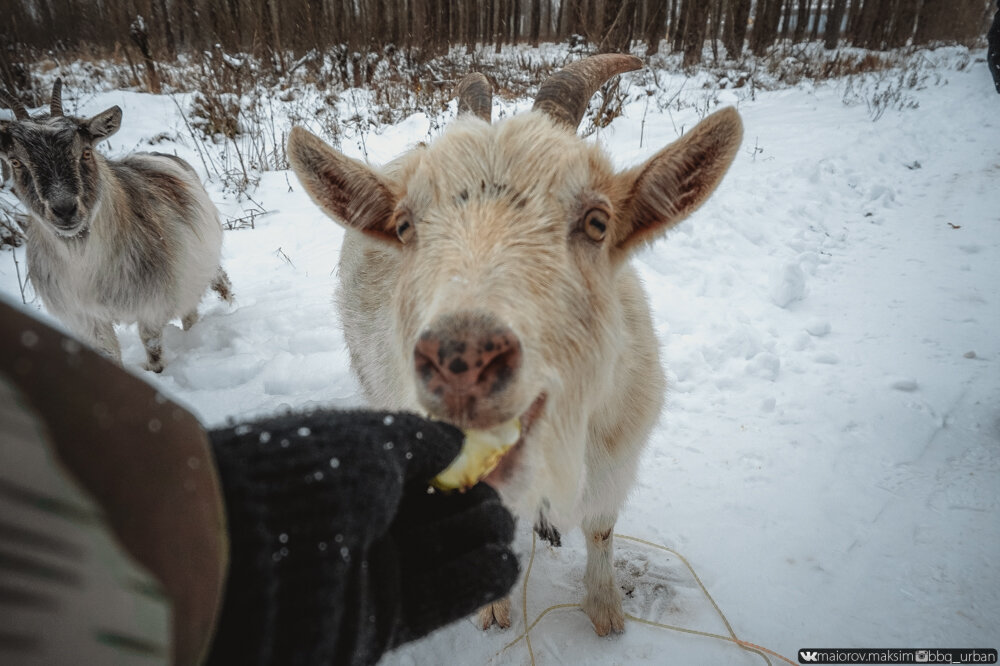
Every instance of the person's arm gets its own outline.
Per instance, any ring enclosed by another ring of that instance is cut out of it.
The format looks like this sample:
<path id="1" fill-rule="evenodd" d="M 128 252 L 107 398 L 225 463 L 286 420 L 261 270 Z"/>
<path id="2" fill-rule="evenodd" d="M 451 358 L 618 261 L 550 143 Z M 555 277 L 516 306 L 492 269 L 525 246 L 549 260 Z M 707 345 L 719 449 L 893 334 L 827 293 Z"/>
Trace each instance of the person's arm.
<path id="1" fill-rule="evenodd" d="M 157 578 L 171 602 L 173 613 L 171 648 L 173 663 L 186 666 L 198 664 L 210 639 L 221 598 L 227 553 L 222 498 L 205 432 L 194 416 L 149 385 L 75 340 L 25 312 L 0 301 L 0 374 L 8 379 L 45 426 L 47 438 L 66 469 L 101 508 L 106 521 L 127 553 Z M 16 461 L 2 461 L 9 469 Z"/>

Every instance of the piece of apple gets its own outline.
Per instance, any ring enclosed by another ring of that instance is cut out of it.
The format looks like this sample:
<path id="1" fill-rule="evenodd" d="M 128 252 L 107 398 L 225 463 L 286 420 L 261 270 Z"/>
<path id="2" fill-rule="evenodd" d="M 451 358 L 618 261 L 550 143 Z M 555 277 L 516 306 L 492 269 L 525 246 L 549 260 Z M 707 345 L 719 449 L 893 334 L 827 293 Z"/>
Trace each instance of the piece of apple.
<path id="1" fill-rule="evenodd" d="M 495 469 L 506 452 L 516 444 L 520 437 L 520 422 L 518 418 L 514 418 L 488 430 L 471 429 L 464 431 L 465 437 L 461 451 L 454 461 L 443 471 L 432 480 L 432 486 L 442 490 L 456 490 L 463 491 L 473 486 Z"/>

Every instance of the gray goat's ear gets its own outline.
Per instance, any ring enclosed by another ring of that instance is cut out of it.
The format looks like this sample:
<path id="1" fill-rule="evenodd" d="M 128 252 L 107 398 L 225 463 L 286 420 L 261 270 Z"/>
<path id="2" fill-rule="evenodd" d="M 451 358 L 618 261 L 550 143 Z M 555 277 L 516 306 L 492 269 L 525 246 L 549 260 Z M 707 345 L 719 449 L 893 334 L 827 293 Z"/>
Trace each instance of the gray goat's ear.
<path id="1" fill-rule="evenodd" d="M 742 122 L 736 110 L 729 107 L 707 117 L 681 138 L 659 152 L 642 165 L 619 175 L 622 190 L 630 193 L 621 222 L 613 231 L 614 243 L 618 248 L 626 250 L 653 240 L 696 210 L 713 192 L 729 168 L 742 141 Z"/>
<path id="2" fill-rule="evenodd" d="M 122 109 L 116 105 L 94 116 L 88 120 L 83 121 L 81 127 L 86 131 L 96 140 L 102 140 L 109 137 L 118 131 L 120 127 L 122 118 Z"/>
<path id="3" fill-rule="evenodd" d="M 318 137 L 299 127 L 294 127 L 290 133 L 287 146 L 289 162 L 303 186 L 312 199 L 325 213 L 348 227 L 361 231 L 370 236 L 393 243 L 399 243 L 392 220 L 396 199 L 387 183 L 374 171 L 362 162 L 348 157 L 330 147 Z"/>

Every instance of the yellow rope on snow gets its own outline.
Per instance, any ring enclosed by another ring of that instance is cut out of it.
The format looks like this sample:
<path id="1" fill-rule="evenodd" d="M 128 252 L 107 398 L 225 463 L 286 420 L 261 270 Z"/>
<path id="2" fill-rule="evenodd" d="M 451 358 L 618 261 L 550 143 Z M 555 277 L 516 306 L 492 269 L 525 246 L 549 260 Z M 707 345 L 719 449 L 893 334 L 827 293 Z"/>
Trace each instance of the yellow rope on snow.
<path id="1" fill-rule="evenodd" d="M 624 614 L 627 619 L 646 625 L 715 639 L 733 643 L 742 649 L 758 655 L 770 666 L 773 665 L 767 655 L 773 656 L 793 666 L 796 664 L 782 655 L 765 647 L 738 638 L 725 615 L 709 592 L 692 566 L 685 557 L 673 549 L 639 538 L 615 533 L 613 537 L 639 543 L 668 552 L 682 561 L 707 599 L 708 599 L 728 631 L 729 636 L 650 621 L 630 614 Z M 523 633 L 502 648 L 495 656 L 498 656 L 522 640 L 526 642 L 532 666 L 536 664 L 531 644 L 530 633 L 543 617 L 554 610 L 581 607 L 578 603 L 556 604 L 545 609 L 528 626 L 527 601 L 528 582 L 535 557 L 537 538 L 533 531 L 531 552 L 522 587 L 522 614 L 526 627 Z"/>

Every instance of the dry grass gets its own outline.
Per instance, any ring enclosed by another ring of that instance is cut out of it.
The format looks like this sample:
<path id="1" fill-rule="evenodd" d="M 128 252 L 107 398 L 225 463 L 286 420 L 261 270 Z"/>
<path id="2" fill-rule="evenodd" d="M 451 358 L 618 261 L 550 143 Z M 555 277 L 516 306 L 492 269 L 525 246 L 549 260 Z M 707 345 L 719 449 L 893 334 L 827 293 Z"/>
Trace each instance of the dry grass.
<path id="1" fill-rule="evenodd" d="M 366 157 L 366 136 L 413 114 L 422 112 L 429 118 L 431 135 L 446 122 L 456 83 L 470 71 L 482 71 L 491 82 L 495 96 L 511 101 L 532 96 L 540 82 L 571 60 L 585 56 L 581 47 L 546 45 L 539 49 L 512 48 L 498 55 L 490 48 L 479 48 L 470 54 L 461 46 L 433 58 L 391 47 L 369 51 L 352 51 L 343 47 L 283 59 L 281 63 L 215 49 L 157 64 L 165 91 L 174 97 L 205 171 L 240 201 L 247 201 L 264 171 L 288 169 L 285 147 L 288 127 L 303 125 L 337 147 L 352 140 Z M 646 59 L 647 68 L 606 84 L 591 103 L 580 129 L 586 135 L 611 123 L 632 100 L 644 100 L 644 116 L 651 107 L 669 113 L 693 108 L 702 117 L 718 106 L 720 89 L 737 89 L 738 99 L 753 99 L 758 91 L 785 87 L 805 81 L 838 80 L 845 104 L 865 104 L 875 121 L 889 108 L 908 108 L 915 104 L 907 91 L 927 84 L 935 68 L 923 66 L 920 54 L 913 49 L 879 53 L 849 47 L 827 52 L 820 43 L 775 45 L 765 56 L 713 63 L 709 56 L 697 70 L 684 71 L 680 54 L 663 53 Z M 56 75 L 63 77 L 67 86 L 82 96 L 110 89 L 142 89 L 140 71 L 122 52 L 96 54 L 91 52 L 40 56 L 27 67 L 35 94 L 48 89 Z M 254 216 L 232 221 L 235 229 L 252 225 Z M 187 103 L 177 94 L 196 90 Z"/>

